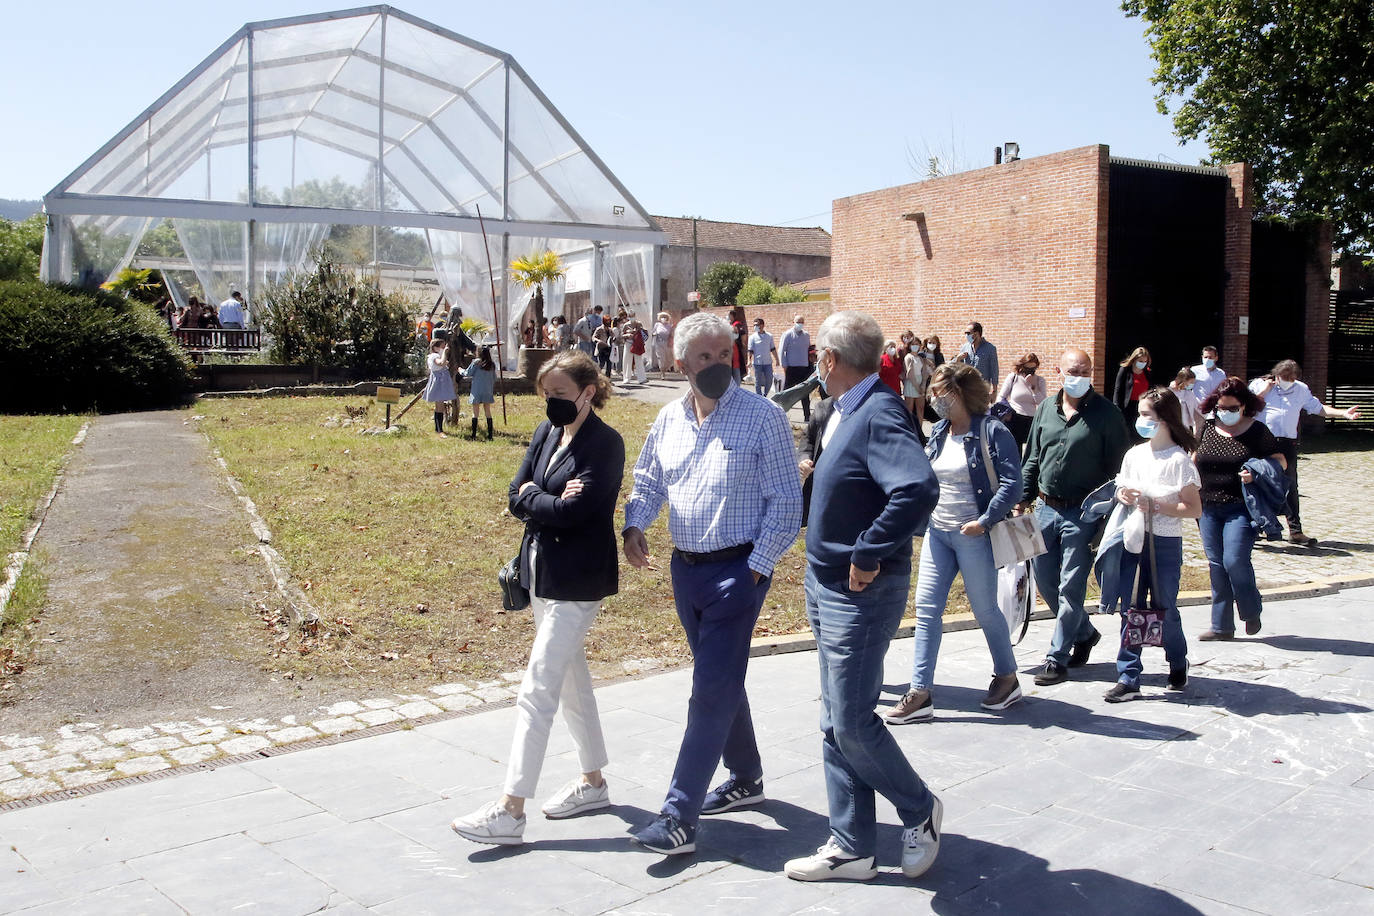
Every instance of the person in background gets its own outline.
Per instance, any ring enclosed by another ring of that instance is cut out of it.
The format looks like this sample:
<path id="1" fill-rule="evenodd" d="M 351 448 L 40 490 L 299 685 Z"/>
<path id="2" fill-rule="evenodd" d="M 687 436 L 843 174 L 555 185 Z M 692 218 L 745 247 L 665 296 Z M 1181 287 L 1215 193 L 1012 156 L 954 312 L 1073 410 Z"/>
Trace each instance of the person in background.
<path id="1" fill-rule="evenodd" d="M 732 371 L 735 383 L 741 385 L 748 366 L 747 357 L 747 340 L 743 321 L 735 320 L 732 325 L 734 336 L 732 355 Z"/>
<path id="2" fill-rule="evenodd" d="M 538 332 L 534 320 L 530 319 L 523 327 L 521 331 L 521 344 L 523 347 L 530 348 L 537 346 L 537 336 Z"/>
<path id="3" fill-rule="evenodd" d="M 804 315 L 798 314 L 794 316 L 794 323 L 781 337 L 779 348 L 779 359 L 784 372 L 783 389 L 787 389 L 806 381 L 811 375 L 810 353 L 811 341 L 805 327 Z M 811 412 L 810 396 L 800 401 L 804 421 L 809 420 Z"/>
<path id="4" fill-rule="evenodd" d="M 942 352 L 940 338 L 936 335 L 931 335 L 925 338 L 923 347 L 924 351 L 935 368 L 944 364 L 945 358 Z"/>
<path id="5" fill-rule="evenodd" d="M 1019 509 L 1027 509 L 1032 498 L 1040 496 L 1034 515 L 1048 551 L 1031 561 L 1035 585 L 1049 607 L 1057 610 L 1055 629 L 1043 668 L 1034 678 L 1039 687 L 1067 681 L 1069 668 L 1084 666 L 1101 635 L 1092 624 L 1084 608 L 1088 577 L 1093 565 L 1092 537 L 1096 526 L 1083 520 L 1082 502 L 1092 492 L 1117 474 L 1129 440 L 1121 412 L 1092 388 L 1092 360 L 1084 350 L 1070 347 L 1061 357 L 1059 368 L 1063 390 L 1039 405 L 1028 438 L 1023 466 L 1023 501 Z"/>
<path id="6" fill-rule="evenodd" d="M 431 342 L 426 360 L 428 379 L 422 399 L 432 404 L 433 410 L 435 433 L 444 437 L 443 423 L 447 404 L 457 397 L 447 357 L 448 353 L 447 345 L 444 340 L 436 339 Z"/>
<path id="7" fill-rule="evenodd" d="M 925 405 L 925 397 L 931 369 L 930 363 L 921 357 L 917 343 L 912 334 L 899 350 L 903 365 L 902 392 L 903 398 L 916 426 L 918 437 L 924 446 L 925 438 L 922 423 Z"/>
<path id="8" fill-rule="evenodd" d="M 894 339 L 885 341 L 878 372 L 879 379 L 895 393 L 901 397 L 904 368 L 898 345 Z"/>
<path id="9" fill-rule="evenodd" d="M 1242 379 L 1231 377 L 1219 384 L 1202 407 L 1203 413 L 1215 413 L 1215 418 L 1206 422 L 1195 456 L 1201 480 L 1202 515 L 1198 526 L 1207 559 L 1212 592 L 1211 628 L 1198 636 L 1201 641 L 1229 640 L 1234 637 L 1236 613 L 1244 623 L 1247 635 L 1255 635 L 1261 631 L 1262 602 L 1251 558 L 1256 535 L 1241 487 L 1254 482 L 1253 472 L 1244 466 L 1253 459 L 1273 459 L 1286 471 L 1286 460 L 1275 437 L 1265 425 L 1252 419 L 1264 409 L 1264 402 L 1250 390 Z"/>
<path id="10" fill-rule="evenodd" d="M 755 393 L 765 397 L 770 395 L 773 388 L 774 362 L 777 352 L 772 335 L 766 332 L 764 319 L 760 317 L 753 320 L 753 331 L 748 340 L 748 352 L 753 374 Z"/>
<path id="11" fill-rule="evenodd" d="M 1200 364 L 1191 367 L 1195 377 L 1194 392 L 1199 405 L 1208 400 L 1212 392 L 1227 378 L 1227 374 L 1217 366 L 1219 352 L 1215 346 L 1208 345 L 1202 348 Z"/>
<path id="12" fill-rule="evenodd" d="M 658 372 L 659 380 L 664 380 L 664 374 L 671 364 L 671 340 L 673 332 L 673 325 L 669 312 L 663 311 L 658 314 L 652 329 L 652 357 L 650 369 Z"/>
<path id="13" fill-rule="evenodd" d="M 612 343 L 611 362 L 612 370 L 610 374 L 613 378 L 619 372 L 626 361 L 623 359 L 626 345 L 625 341 L 628 319 L 619 315 L 612 320 L 611 345 Z"/>
<path id="14" fill-rule="evenodd" d="M 177 325 L 179 329 L 196 329 L 201 327 L 202 305 L 199 299 L 195 296 L 190 296 L 186 308 L 182 310 L 179 316 Z"/>
<path id="15" fill-rule="evenodd" d="M 158 308 L 158 313 L 166 322 L 170 331 L 174 331 L 176 327 L 177 310 L 173 300 L 170 296 L 164 297 Z"/>
<path id="16" fill-rule="evenodd" d="M 965 333 L 965 343 L 955 358 L 956 361 L 967 363 L 977 369 L 989 386 L 995 386 L 999 378 L 997 348 L 983 337 L 983 328 L 980 322 L 974 321 L 968 324 Z"/>
<path id="17" fill-rule="evenodd" d="M 1185 367 L 1179 371 L 1169 387 L 1174 393 L 1179 403 L 1184 425 L 1194 432 L 1194 440 L 1200 431 L 1202 423 L 1202 419 L 1195 390 L 1196 376 L 1191 368 Z"/>
<path id="18" fill-rule="evenodd" d="M 610 806 L 609 788 L 601 772 L 608 758 L 584 643 L 603 600 L 618 591 L 618 566 L 614 519 L 626 454 L 621 436 L 594 413 L 609 400 L 610 385 L 590 359 L 578 351 L 553 355 L 539 370 L 535 386 L 545 398 L 547 420 L 538 425 L 508 492 L 509 512 L 527 525 L 520 550 L 521 581 L 528 583 L 536 632 L 516 702 L 517 716 L 502 798 L 452 822 L 452 830 L 474 842 L 503 845 L 521 844 L 526 824 L 525 801 L 535 793 L 554 717 L 560 706 L 575 748 L 581 774 L 559 789 L 540 809 L 547 819 L 561 819 Z"/>
<path id="19" fill-rule="evenodd" d="M 1126 614 L 1135 604 L 1137 570 L 1148 585 L 1155 605 L 1164 608 L 1163 646 L 1169 668 L 1168 685 L 1171 690 L 1183 690 L 1187 682 L 1187 645 L 1177 604 L 1182 568 L 1182 520 L 1201 517 L 1200 478 L 1189 453 L 1198 447 L 1190 427 L 1184 423 L 1178 400 L 1170 389 L 1157 387 L 1139 397 L 1135 431 L 1143 441 L 1126 452 L 1118 478 L 1117 501 L 1132 511 L 1149 511 L 1145 537 L 1153 539 L 1154 577 L 1146 544 L 1139 553 L 1122 548 L 1118 582 L 1122 635 L 1117 661 L 1118 682 L 1104 694 L 1107 702 L 1117 703 L 1136 699 L 1140 694 L 1139 680 L 1142 672 L 1142 646 L 1131 646 L 1125 637 L 1128 623 Z"/>
<path id="20" fill-rule="evenodd" d="M 623 552 L 630 565 L 643 569 L 652 564 L 646 533 L 666 502 L 669 507 L 668 529 L 674 546 L 670 567 L 675 605 L 693 656 L 691 695 L 687 705 L 687 721 L 667 795 L 655 819 L 631 833 L 641 847 L 670 856 L 694 851 L 698 818 L 764 802 L 763 772 L 745 687 L 751 637 L 779 559 L 797 537 L 801 515 L 801 493 L 790 423 L 777 405 L 732 383 L 731 357 L 738 335 L 720 316 L 699 311 L 680 322 L 674 342 L 675 358 L 688 380 L 689 392 L 663 407 L 651 427 L 634 469 L 634 485 L 625 507 Z M 727 781 L 707 792 L 712 774 L 722 762 L 729 772 Z"/>
<path id="21" fill-rule="evenodd" d="M 598 352 L 594 336 L 595 331 L 602 326 L 600 305 L 588 310 L 573 326 L 573 337 L 578 348 L 596 360 Z"/>
<path id="22" fill-rule="evenodd" d="M 998 400 L 1007 402 L 1012 411 L 1003 419 L 1013 436 L 1019 451 L 1023 449 L 1028 437 L 1035 412 L 1047 395 L 1045 379 L 1038 375 L 1039 357 L 1033 352 L 1027 354 L 1015 363 L 1013 370 L 1004 381 L 998 395 Z"/>
<path id="23" fill-rule="evenodd" d="M 933 429 L 925 452 L 939 482 L 939 497 L 922 543 L 915 598 L 916 616 L 912 676 L 908 692 L 884 714 L 888 724 L 903 724 L 933 717 L 934 677 L 948 595 L 956 573 L 962 576 L 965 592 L 992 656 L 993 678 L 980 705 L 984 710 L 1001 711 L 1022 699 L 1008 623 L 999 606 L 997 592 L 998 577 L 989 530 L 1006 519 L 1022 497 L 1021 453 L 1010 431 L 1001 422 L 987 414 L 990 388 L 974 368 L 959 363 L 937 369 L 929 386 L 934 411 L 943 418 Z M 984 442 L 993 460 L 988 468 Z"/>
<path id="24" fill-rule="evenodd" d="M 230 297 L 220 304 L 218 314 L 220 326 L 226 329 L 243 329 L 246 325 L 246 313 L 243 298 L 241 292 L 235 290 L 231 292 Z"/>
<path id="25" fill-rule="evenodd" d="M 638 320 L 632 314 L 625 326 L 626 360 L 623 365 L 623 384 L 629 384 L 632 380 L 641 385 L 646 384 L 647 376 L 645 365 L 646 334 Z"/>
<path id="26" fill-rule="evenodd" d="M 199 327 L 203 329 L 219 329 L 221 325 L 215 308 L 210 303 L 202 303 Z"/>
<path id="27" fill-rule="evenodd" d="M 596 360 L 602 371 L 608 377 L 612 376 L 612 362 L 613 340 L 614 335 L 611 318 L 604 316 L 600 318 L 600 324 L 592 331 L 592 339 L 595 346 Z"/>
<path id="28" fill-rule="evenodd" d="M 1134 428 L 1140 398 L 1150 387 L 1149 369 L 1151 361 L 1149 351 L 1142 346 L 1137 348 L 1120 363 L 1113 391 L 1113 402 L 1122 413 L 1133 439 L 1136 435 Z"/>
<path id="29" fill-rule="evenodd" d="M 489 442 L 494 438 L 492 407 L 494 402 L 495 366 L 489 347 L 482 347 L 477 359 L 468 365 L 463 374 L 471 381 L 471 389 L 469 401 L 472 406 L 471 439 L 476 440 L 478 432 L 478 409 L 479 405 L 484 409 Z"/>
<path id="30" fill-rule="evenodd" d="M 1289 359 L 1278 362 L 1269 373 L 1250 382 L 1250 390 L 1265 402 L 1259 419 L 1274 434 L 1286 463 L 1286 474 L 1290 482 L 1286 510 L 1290 542 L 1306 546 L 1313 541 L 1303 532 L 1300 514 L 1298 483 L 1298 458 L 1297 453 L 1302 413 L 1306 412 L 1319 417 L 1354 420 L 1361 416 L 1358 407 L 1354 406 L 1341 410 L 1324 405 L 1299 378 L 1302 370 L 1296 361 Z"/>

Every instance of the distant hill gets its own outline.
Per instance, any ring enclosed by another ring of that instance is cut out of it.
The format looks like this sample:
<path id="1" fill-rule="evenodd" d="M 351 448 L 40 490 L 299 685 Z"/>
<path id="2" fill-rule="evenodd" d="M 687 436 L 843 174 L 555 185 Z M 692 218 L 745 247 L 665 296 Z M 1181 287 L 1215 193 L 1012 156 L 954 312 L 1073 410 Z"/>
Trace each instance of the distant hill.
<path id="1" fill-rule="evenodd" d="M 22 200 L 0 199 L 0 217 L 18 222 L 24 220 L 41 209 L 43 203 L 39 200 Z"/>

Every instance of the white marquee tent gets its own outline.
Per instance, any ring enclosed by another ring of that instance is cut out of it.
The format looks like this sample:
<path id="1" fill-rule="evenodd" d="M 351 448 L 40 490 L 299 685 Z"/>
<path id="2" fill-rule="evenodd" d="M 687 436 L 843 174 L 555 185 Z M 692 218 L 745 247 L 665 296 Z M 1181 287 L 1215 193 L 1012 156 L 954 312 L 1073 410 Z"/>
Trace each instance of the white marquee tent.
<path id="1" fill-rule="evenodd" d="M 505 266 L 515 257 L 549 248 L 562 254 L 569 276 L 546 293 L 548 312 L 558 313 L 566 290 L 589 289 L 593 302 L 653 307 L 657 301 L 659 227 L 510 56 L 385 5 L 247 24 L 58 185 L 43 199 L 48 218 L 42 272 L 45 280 L 99 283 L 131 262 L 147 229 L 169 219 L 201 287 L 216 302 L 236 287 L 254 297 L 263 285 L 304 264 L 331 227 L 342 224 L 423 233 L 437 278 L 449 301 L 487 320 L 518 321 L 529 295 L 508 279 Z M 495 315 L 478 209 L 485 222 L 497 291 Z"/>

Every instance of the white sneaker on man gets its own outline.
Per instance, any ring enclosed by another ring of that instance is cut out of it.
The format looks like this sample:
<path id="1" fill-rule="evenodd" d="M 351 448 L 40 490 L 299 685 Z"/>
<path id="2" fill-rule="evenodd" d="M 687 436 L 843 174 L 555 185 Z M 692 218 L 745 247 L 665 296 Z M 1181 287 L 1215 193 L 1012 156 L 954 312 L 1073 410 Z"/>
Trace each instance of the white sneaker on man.
<path id="1" fill-rule="evenodd" d="M 857 857 L 843 849 L 832 835 L 825 846 L 819 847 L 813 855 L 788 861 L 784 870 L 787 877 L 802 881 L 816 881 L 840 879 L 866 881 L 876 876 L 877 870 L 874 866 L 874 857 Z"/>
<path id="2" fill-rule="evenodd" d="M 904 830 L 902 836 L 902 871 L 907 878 L 916 878 L 925 873 L 933 864 L 939 852 L 943 805 L 939 798 L 933 796 L 933 807 L 930 816 L 921 824 Z"/>
<path id="3" fill-rule="evenodd" d="M 526 818 L 523 814 L 518 818 L 511 815 L 499 800 L 488 804 L 468 815 L 457 818 L 451 823 L 451 828 L 461 836 L 473 842 L 496 845 L 518 845 L 523 843 L 523 833 L 526 823 Z"/>
<path id="4" fill-rule="evenodd" d="M 610 806 L 608 784 L 603 780 L 601 786 L 593 786 L 585 782 L 579 777 L 571 781 L 547 800 L 540 809 L 547 819 L 559 819 L 571 817 L 585 812 Z"/>

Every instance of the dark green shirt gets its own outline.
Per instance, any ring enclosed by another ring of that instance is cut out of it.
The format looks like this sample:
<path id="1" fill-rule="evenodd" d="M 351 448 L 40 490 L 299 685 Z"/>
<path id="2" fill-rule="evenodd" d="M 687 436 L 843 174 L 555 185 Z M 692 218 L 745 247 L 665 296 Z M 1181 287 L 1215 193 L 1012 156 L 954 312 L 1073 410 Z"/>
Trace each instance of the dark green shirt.
<path id="1" fill-rule="evenodd" d="M 1129 444 L 1127 428 L 1122 413 L 1108 400 L 1091 388 L 1080 402 L 1078 410 L 1072 418 L 1066 420 L 1062 407 L 1063 391 L 1041 403 L 1036 412 L 1027 443 L 1026 459 L 1023 464 L 1024 499 L 1030 501 L 1038 492 L 1077 505 L 1095 489 L 1116 475 Z"/>

